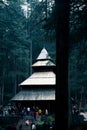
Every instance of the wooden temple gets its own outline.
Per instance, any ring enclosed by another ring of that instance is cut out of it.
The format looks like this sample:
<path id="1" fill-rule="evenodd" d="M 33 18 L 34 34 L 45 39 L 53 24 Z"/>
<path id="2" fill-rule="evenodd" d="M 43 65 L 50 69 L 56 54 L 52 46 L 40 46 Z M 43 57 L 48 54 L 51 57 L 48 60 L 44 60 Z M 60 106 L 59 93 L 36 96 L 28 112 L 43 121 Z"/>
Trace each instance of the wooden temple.
<path id="1" fill-rule="evenodd" d="M 32 66 L 33 71 L 32 75 L 27 78 L 27 79 L 18 85 L 23 88 L 22 89 L 22 90 L 14 96 L 11 100 L 12 102 L 19 103 L 24 106 L 33 106 L 31 105 L 37 106 L 41 108 L 46 108 L 53 112 L 54 110 L 55 112 L 55 100 L 56 94 L 55 96 L 56 88 L 56 77 L 55 70 L 56 66 L 53 62 L 46 49 L 44 48 L 43 48 L 40 53 L 36 60 L 36 61 Z"/>

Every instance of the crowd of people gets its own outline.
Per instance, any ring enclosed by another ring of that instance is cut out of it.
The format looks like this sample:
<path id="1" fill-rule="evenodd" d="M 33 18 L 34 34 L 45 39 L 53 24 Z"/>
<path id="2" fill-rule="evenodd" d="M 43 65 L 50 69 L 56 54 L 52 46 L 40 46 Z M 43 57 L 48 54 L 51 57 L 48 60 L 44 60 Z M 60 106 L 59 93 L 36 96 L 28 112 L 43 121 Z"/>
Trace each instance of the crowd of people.
<path id="1" fill-rule="evenodd" d="M 16 117 L 14 116 L 20 117 L 21 120 L 22 118 L 22 122 L 21 124 L 19 120 L 19 122 L 15 128 L 14 126 L 15 130 L 23 130 L 23 127 L 28 126 L 29 127 L 30 126 L 31 127 L 30 130 L 36 130 L 36 122 L 38 122 L 42 121 L 42 117 L 45 116 L 46 117 L 50 115 L 50 114 L 47 108 L 43 109 L 42 109 L 37 106 L 36 107 L 34 106 L 30 107 L 28 106 L 24 107 L 26 106 L 19 106 L 11 105 L 13 106 L 9 105 L 8 107 L 0 107 L 0 116 L 6 116 L 6 117 L 10 116 L 14 117 L 12 116 Z M 44 122 L 43 127 L 47 127 L 47 125 L 45 123 L 47 122 Z M 49 126 L 50 130 L 52 126 Z"/>
<path id="2" fill-rule="evenodd" d="M 48 109 L 46 109 L 42 110 L 41 108 L 33 106 L 34 107 L 28 107 L 30 106 L 26 107 L 19 107 L 13 106 L 10 106 L 6 107 L 0 107 L 0 116 L 17 116 L 15 115 L 19 116 L 17 115 L 22 116 L 27 115 L 34 116 L 35 120 L 37 116 L 43 114 L 48 115 L 49 113 L 48 114 Z"/>

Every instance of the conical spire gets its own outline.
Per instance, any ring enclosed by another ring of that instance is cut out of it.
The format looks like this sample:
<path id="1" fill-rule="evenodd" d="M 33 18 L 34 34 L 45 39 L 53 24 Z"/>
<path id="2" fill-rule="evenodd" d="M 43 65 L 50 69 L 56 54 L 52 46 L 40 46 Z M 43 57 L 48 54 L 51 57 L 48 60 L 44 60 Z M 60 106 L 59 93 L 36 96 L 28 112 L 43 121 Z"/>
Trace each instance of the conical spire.
<path id="1" fill-rule="evenodd" d="M 51 61 L 51 58 L 48 53 L 46 49 L 45 50 L 45 46 L 41 51 L 39 55 L 36 60 L 43 60 L 50 59 Z"/>
<path id="2" fill-rule="evenodd" d="M 55 65 L 52 61 L 52 59 L 49 55 L 46 49 L 45 50 L 45 46 L 41 51 L 39 55 L 36 60 L 36 61 L 32 66 L 32 67 L 36 67 L 47 66 L 55 66 Z"/>

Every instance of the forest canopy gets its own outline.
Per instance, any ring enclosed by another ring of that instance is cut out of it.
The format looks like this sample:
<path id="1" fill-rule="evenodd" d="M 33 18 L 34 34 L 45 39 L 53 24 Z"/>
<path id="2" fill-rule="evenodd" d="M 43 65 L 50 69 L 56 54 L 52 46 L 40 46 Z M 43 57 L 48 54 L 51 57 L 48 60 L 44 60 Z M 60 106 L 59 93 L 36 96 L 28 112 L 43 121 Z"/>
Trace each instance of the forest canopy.
<path id="1" fill-rule="evenodd" d="M 18 84 L 29 76 L 32 72 L 31 66 L 35 61 L 42 48 L 46 47 L 55 64 L 56 62 L 56 38 L 55 34 L 56 34 L 55 30 L 56 26 L 56 17 L 55 0 L 1 0 L 0 3 L 0 87 L 2 90 L 4 95 L 3 100 L 4 98 L 4 102 L 8 102 L 11 97 L 17 93 L 20 89 L 20 87 L 18 87 Z M 84 88 L 84 95 L 87 96 L 86 92 L 87 90 L 86 86 L 87 84 L 87 60 L 86 56 L 87 52 L 87 20 L 86 16 L 87 12 L 87 1 L 85 0 L 70 0 L 70 5 L 69 26 L 69 86 L 71 93 L 72 96 L 76 97 L 80 102 L 80 99 L 82 88 Z"/>

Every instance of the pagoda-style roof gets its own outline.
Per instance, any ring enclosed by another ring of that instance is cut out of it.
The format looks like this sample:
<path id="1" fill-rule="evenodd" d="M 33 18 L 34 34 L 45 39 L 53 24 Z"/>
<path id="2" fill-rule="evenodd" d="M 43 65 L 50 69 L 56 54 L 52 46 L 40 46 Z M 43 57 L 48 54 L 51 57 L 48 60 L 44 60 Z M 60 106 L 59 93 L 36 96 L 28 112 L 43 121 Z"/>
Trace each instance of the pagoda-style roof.
<path id="1" fill-rule="evenodd" d="M 32 66 L 33 67 L 37 67 L 41 70 L 38 72 L 38 71 L 33 73 L 33 74 L 20 84 L 20 86 L 33 85 L 55 85 L 56 83 L 55 78 L 56 80 L 55 73 L 53 71 L 48 69 L 44 71 L 44 69 L 40 69 L 40 67 L 52 67 L 56 65 L 52 62 L 52 61 L 49 55 L 48 54 L 48 53 L 45 48 L 43 48 L 37 59 L 37 63 L 36 61 Z"/>
<path id="2" fill-rule="evenodd" d="M 17 95 L 16 93 L 16 97 L 15 95 L 11 100 L 16 101 L 32 101 L 45 100 L 55 100 L 55 90 L 53 89 L 48 90 L 50 89 L 39 89 L 35 90 L 33 89 L 31 90 L 27 91 L 29 90 L 24 90 L 20 91 Z"/>
<path id="3" fill-rule="evenodd" d="M 23 86 L 28 85 L 55 85 L 56 83 L 55 78 L 56 80 L 55 75 L 55 73 L 54 73 L 50 71 L 51 72 L 47 71 L 49 72 L 36 72 L 34 73 L 28 78 L 23 82 L 19 85 L 21 86 L 22 84 Z"/>
<path id="4" fill-rule="evenodd" d="M 32 67 L 43 66 L 55 66 L 55 64 L 49 60 L 46 60 L 42 61 L 38 61 L 32 65 Z"/>
<path id="5" fill-rule="evenodd" d="M 28 101 L 33 100 L 31 101 L 38 100 L 55 100 L 55 90 L 56 80 L 56 76 L 53 70 L 55 66 L 55 65 L 52 61 L 51 57 L 48 54 L 48 53 L 44 47 L 41 52 L 37 58 L 36 61 L 37 62 L 33 64 L 32 67 L 34 67 L 35 72 L 24 81 L 18 85 L 20 86 L 24 89 L 21 91 L 12 98 L 13 101 L 23 101 L 30 100 Z M 50 85 L 52 87 L 46 87 Z"/>
<path id="6" fill-rule="evenodd" d="M 48 53 L 46 49 L 44 48 L 43 48 L 40 53 L 36 60 L 45 60 L 50 59 L 51 61 L 51 58 Z"/>
<path id="7" fill-rule="evenodd" d="M 49 55 L 46 49 L 44 48 L 43 48 L 36 60 L 36 62 L 31 66 L 33 67 L 37 67 L 48 66 L 52 67 L 50 66 L 55 66 L 55 65 L 52 61 L 52 59 Z"/>

